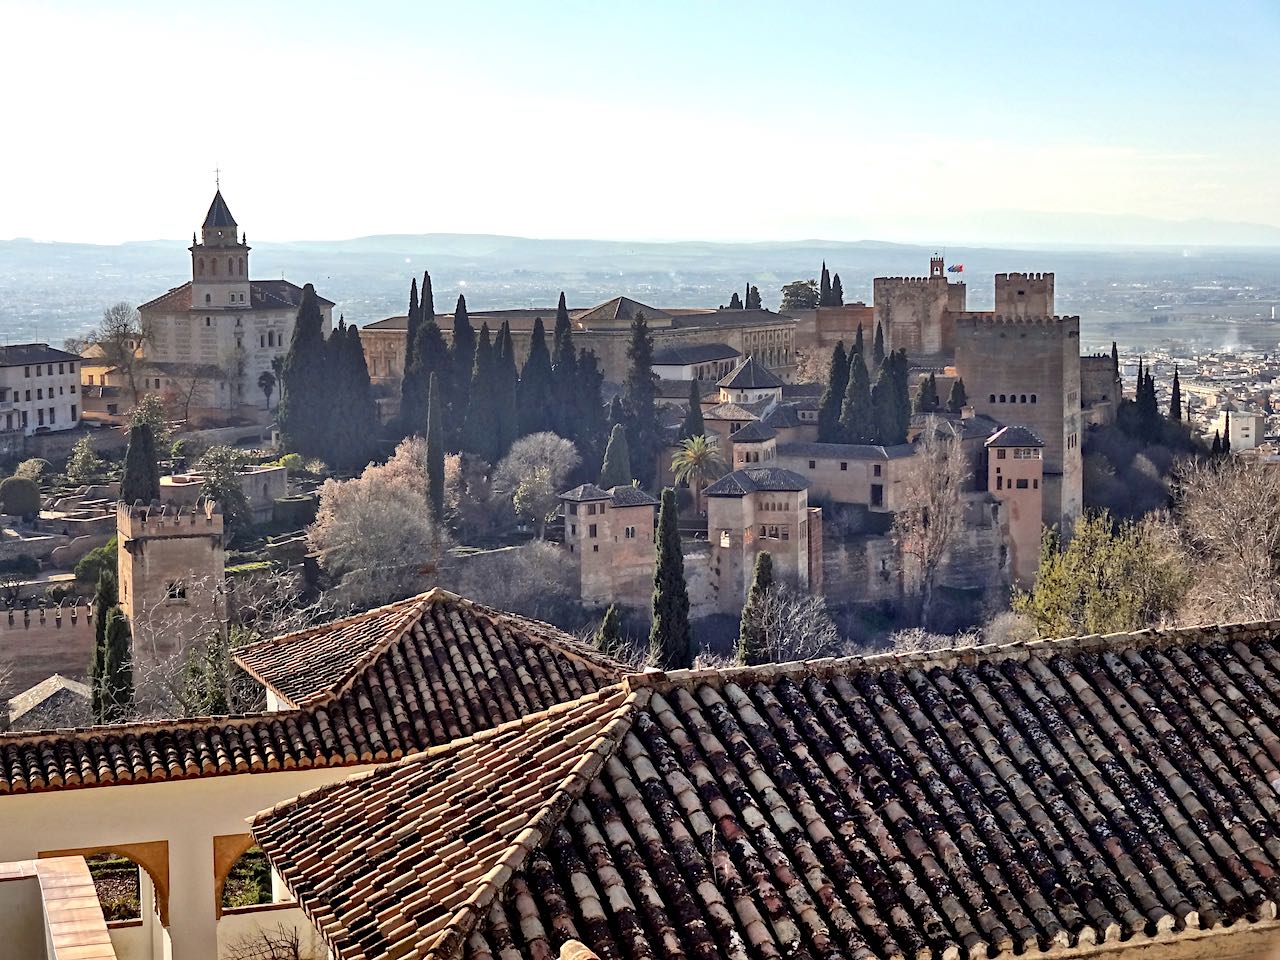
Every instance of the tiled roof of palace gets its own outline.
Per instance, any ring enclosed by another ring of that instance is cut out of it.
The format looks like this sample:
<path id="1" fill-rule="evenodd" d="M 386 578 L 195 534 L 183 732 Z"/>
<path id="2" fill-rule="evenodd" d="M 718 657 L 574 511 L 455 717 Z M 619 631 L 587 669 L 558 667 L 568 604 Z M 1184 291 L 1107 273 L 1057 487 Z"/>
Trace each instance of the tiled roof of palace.
<path id="1" fill-rule="evenodd" d="M 997 447 L 1043 447 L 1044 443 L 1036 434 L 1026 427 L 1014 425 L 1001 428 L 986 440 L 986 446 Z"/>
<path id="2" fill-rule="evenodd" d="M 614 321 L 632 321 L 642 313 L 646 320 L 667 320 L 671 315 L 660 309 L 639 302 L 621 295 L 584 311 L 574 311 L 573 318 L 576 323 L 584 323 Z"/>
<path id="3" fill-rule="evenodd" d="M 298 709 L 254 715 L 136 723 L 0 736 L 0 794 L 313 767 L 383 762 L 481 731 L 601 689 L 623 674 L 619 664 L 547 625 L 500 613 L 438 590 L 416 598 L 310 630 L 244 649 L 243 665 L 288 700 L 303 705 Z"/>
<path id="4" fill-rule="evenodd" d="M 789 457 L 834 460 L 873 460 L 877 461 L 910 458 L 915 450 L 914 446 L 908 443 L 894 445 L 854 444 L 805 442 L 778 444 L 777 451 L 779 457 Z"/>
<path id="5" fill-rule="evenodd" d="M 719 386 L 730 389 L 754 389 L 782 388 L 783 381 L 771 371 L 753 355 L 749 355 L 728 374 L 718 381 Z"/>
<path id="6" fill-rule="evenodd" d="M 735 432 L 729 439 L 734 443 L 746 443 L 763 442 L 774 438 L 778 435 L 775 430 L 759 420 L 752 420 Z"/>
<path id="7" fill-rule="evenodd" d="M 605 958 L 923 958 L 994 957 L 1117 944 L 1275 918 L 1280 892 L 1280 623 L 1068 639 L 728 670 L 634 675 L 610 690 L 295 799 L 255 818 L 253 832 L 340 959 L 550 957 L 570 938 Z"/>
<path id="8" fill-rule="evenodd" d="M 740 352 L 727 344 L 719 343 L 706 343 L 704 344 L 670 345 L 657 350 L 653 354 L 652 364 L 656 366 L 684 366 L 716 360 L 732 359 L 740 356 Z"/>
<path id="9" fill-rule="evenodd" d="M 704 496 L 715 496 L 738 497 L 759 491 L 778 492 L 793 492 L 805 490 L 809 485 L 807 480 L 799 474 L 781 467 L 748 467 L 743 469 L 736 470 L 722 477 L 703 491 Z"/>
<path id="10" fill-rule="evenodd" d="M 287 280 L 278 279 L 274 280 L 250 280 L 250 309 L 275 310 L 299 307 L 301 302 L 302 288 Z M 192 285 L 189 281 L 141 305 L 138 309 L 160 310 L 183 312 L 193 309 L 191 297 Z M 243 312 L 245 307 L 229 307 L 215 304 L 210 306 L 211 311 Z M 333 302 L 317 295 L 317 301 L 322 305 L 334 306 Z"/>

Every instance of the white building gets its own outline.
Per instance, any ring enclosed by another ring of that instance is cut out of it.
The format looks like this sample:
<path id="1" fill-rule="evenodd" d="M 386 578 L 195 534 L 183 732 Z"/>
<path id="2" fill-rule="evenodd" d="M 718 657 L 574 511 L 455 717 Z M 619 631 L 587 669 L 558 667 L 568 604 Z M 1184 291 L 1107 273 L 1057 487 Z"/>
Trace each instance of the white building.
<path id="1" fill-rule="evenodd" d="M 1221 411 L 1214 425 L 1214 429 L 1224 437 L 1229 437 L 1231 450 L 1236 451 L 1250 449 L 1259 445 L 1265 440 L 1266 418 L 1262 414 L 1228 408 Z"/>
<path id="2" fill-rule="evenodd" d="M 262 373 L 272 370 L 272 361 L 287 353 L 303 289 L 287 280 L 249 280 L 249 248 L 219 190 L 212 201 L 198 240 L 194 237 L 190 249 L 193 279 L 138 307 L 146 337 L 142 347 L 147 361 L 218 371 L 200 389 L 202 405 L 229 409 L 244 403 L 267 408 L 267 397 L 257 384 Z M 327 337 L 331 329 L 333 302 L 318 297 Z"/>
<path id="3" fill-rule="evenodd" d="M 32 343 L 0 347 L 0 424 L 6 432 L 20 430 L 27 435 L 73 429 L 78 425 L 81 411 L 79 357 L 44 343 Z"/>

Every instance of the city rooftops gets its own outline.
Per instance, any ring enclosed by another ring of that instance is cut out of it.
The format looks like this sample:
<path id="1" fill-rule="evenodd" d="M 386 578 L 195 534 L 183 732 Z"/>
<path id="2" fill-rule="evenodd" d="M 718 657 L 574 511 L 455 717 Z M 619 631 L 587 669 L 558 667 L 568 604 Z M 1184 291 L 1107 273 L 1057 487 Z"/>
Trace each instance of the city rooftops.
<path id="1" fill-rule="evenodd" d="M 737 367 L 718 382 L 719 386 L 728 389 L 780 389 L 784 382 L 752 355 L 739 363 Z"/>
<path id="2" fill-rule="evenodd" d="M 728 474 L 705 489 L 704 495 L 715 497 L 742 497 L 755 492 L 796 492 L 806 490 L 809 485 L 807 479 L 792 471 L 778 467 L 751 467 L 734 471 Z"/>
<path id="3" fill-rule="evenodd" d="M 1004 426 L 985 441 L 985 445 L 989 447 L 1043 447 L 1044 443 L 1037 435 L 1027 428 L 1019 425 Z"/>

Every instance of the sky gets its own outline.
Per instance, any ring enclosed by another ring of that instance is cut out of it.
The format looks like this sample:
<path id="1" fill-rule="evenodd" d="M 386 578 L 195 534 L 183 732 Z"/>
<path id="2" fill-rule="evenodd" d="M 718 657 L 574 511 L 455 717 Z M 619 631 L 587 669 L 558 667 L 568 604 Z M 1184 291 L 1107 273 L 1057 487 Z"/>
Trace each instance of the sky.
<path id="1" fill-rule="evenodd" d="M 491 233 L 538 237 L 656 240 L 935 239 L 999 240 L 1018 228 L 1052 242 L 1056 227 L 1090 215 L 1280 225 L 1280 2 L 1273 0 L 945 3 L 676 0 L 394 2 L 15 2 L 0 0 L 0 78 L 7 132 L 0 154 L 0 237 L 108 243 L 186 236 L 203 219 L 219 168 L 225 197 L 251 240 L 339 239 L 385 233 Z"/>

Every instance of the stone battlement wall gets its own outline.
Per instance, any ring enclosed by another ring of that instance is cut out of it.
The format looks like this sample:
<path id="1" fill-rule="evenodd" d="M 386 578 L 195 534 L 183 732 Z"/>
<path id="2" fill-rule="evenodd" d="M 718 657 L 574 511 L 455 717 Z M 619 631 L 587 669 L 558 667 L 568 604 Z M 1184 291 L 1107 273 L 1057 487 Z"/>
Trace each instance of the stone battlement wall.
<path id="1" fill-rule="evenodd" d="M 1021 281 L 1042 281 L 1047 280 L 1052 281 L 1055 276 L 1053 272 L 1039 273 L 1024 273 L 1017 272 L 1013 273 L 1002 273 L 994 275 L 996 282 L 1006 282 L 1015 283 Z"/>
<path id="2" fill-rule="evenodd" d="M 130 539 L 145 537 L 149 539 L 168 537 L 180 537 L 221 535 L 224 530 L 224 519 L 217 505 L 208 500 L 191 506 L 154 503 L 149 505 L 120 503 L 117 507 L 117 531 L 121 537 Z"/>
<path id="3" fill-rule="evenodd" d="M 971 327 L 1001 325 L 1061 325 L 1073 322 L 1079 322 L 1079 316 L 1057 315 L 1007 315 L 990 312 L 966 312 L 953 315 L 957 327 L 962 325 Z"/>
<path id="4" fill-rule="evenodd" d="M 6 689 L 0 692 L 0 700 L 21 692 L 57 673 L 69 678 L 80 680 L 87 675 L 94 642 L 93 603 L 79 600 L 73 603 L 34 608 L 10 608 L 0 611 L 0 663 L 12 670 Z"/>

